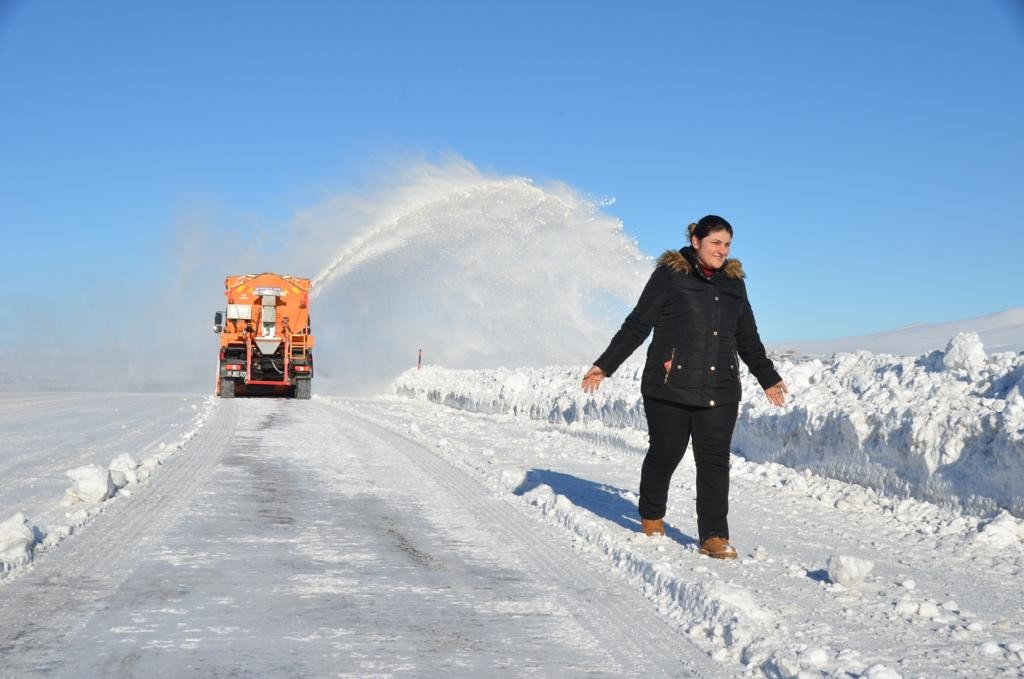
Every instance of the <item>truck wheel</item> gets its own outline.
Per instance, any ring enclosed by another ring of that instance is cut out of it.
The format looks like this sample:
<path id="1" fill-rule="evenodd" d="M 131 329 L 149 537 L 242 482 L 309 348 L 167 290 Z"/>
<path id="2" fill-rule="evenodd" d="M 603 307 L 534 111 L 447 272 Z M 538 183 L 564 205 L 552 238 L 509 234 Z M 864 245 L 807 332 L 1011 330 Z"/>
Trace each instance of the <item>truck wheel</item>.
<path id="1" fill-rule="evenodd" d="M 235 381 L 230 379 L 221 379 L 220 384 L 220 398 L 235 398 Z"/>
<path id="2" fill-rule="evenodd" d="M 297 399 L 311 399 L 311 380 L 307 379 L 300 379 L 295 383 L 294 397 Z"/>

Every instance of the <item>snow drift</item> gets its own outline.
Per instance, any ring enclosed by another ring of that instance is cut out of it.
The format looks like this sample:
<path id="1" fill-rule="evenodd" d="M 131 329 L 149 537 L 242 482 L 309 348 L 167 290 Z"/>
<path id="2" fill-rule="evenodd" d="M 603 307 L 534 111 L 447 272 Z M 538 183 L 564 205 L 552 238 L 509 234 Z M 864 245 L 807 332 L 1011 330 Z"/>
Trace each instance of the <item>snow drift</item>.
<path id="1" fill-rule="evenodd" d="M 840 354 L 828 359 L 776 357 L 777 366 L 791 388 L 791 398 L 784 408 L 774 408 L 762 396 L 754 378 L 743 372 L 744 395 L 733 443 L 734 451 L 753 461 L 775 462 L 862 485 L 890 495 L 958 504 L 971 511 L 986 512 L 1002 508 L 1024 517 L 1024 356 L 1010 353 L 987 355 L 977 334 L 967 333 L 956 335 L 944 350 L 914 358 L 864 352 Z M 646 429 L 639 384 L 643 364 L 633 361 L 623 366 L 596 394 L 586 395 L 579 389 L 584 367 L 454 370 L 431 366 L 405 372 L 393 383 L 393 393 L 471 411 L 504 414 L 578 426 L 591 426 L 596 437 L 615 437 L 610 428 Z"/>

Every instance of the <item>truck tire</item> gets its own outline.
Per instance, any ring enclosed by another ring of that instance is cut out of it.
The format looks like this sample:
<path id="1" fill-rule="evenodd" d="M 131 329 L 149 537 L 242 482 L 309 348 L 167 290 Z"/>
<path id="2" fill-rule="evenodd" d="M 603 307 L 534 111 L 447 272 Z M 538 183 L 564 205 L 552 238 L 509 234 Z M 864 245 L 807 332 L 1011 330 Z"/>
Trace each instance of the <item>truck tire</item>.
<path id="1" fill-rule="evenodd" d="M 221 379 L 220 384 L 220 398 L 235 398 L 235 381 L 230 379 Z"/>
<path id="2" fill-rule="evenodd" d="M 294 392 L 294 397 L 297 399 L 311 399 L 311 380 L 307 379 L 301 379 L 296 381 Z"/>

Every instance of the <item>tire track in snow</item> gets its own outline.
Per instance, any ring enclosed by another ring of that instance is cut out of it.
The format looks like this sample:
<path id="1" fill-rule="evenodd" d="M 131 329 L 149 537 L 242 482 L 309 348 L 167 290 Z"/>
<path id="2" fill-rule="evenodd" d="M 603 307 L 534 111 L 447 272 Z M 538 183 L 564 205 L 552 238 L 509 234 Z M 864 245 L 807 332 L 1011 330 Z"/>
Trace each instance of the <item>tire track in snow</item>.
<path id="1" fill-rule="evenodd" d="M 721 676 L 725 670 L 708 659 L 703 652 L 674 630 L 650 608 L 649 603 L 624 583 L 592 573 L 571 549 L 545 539 L 537 534 L 537 525 L 497 500 L 474 479 L 419 443 L 377 423 L 345 410 L 333 408 L 347 422 L 397 451 L 445 488 L 488 526 L 508 536 L 508 541 L 521 547 L 523 557 L 536 572 L 545 574 L 548 582 L 569 595 L 563 601 L 578 623 L 598 640 L 616 661 L 623 675 L 684 676 Z M 573 597 L 574 592 L 583 595 L 582 600 Z M 690 649 L 686 654 L 679 649 Z"/>
<path id="2" fill-rule="evenodd" d="M 224 454 L 235 427 L 238 406 L 231 402 L 222 402 L 207 423 L 187 446 L 156 471 L 149 487 L 138 487 L 131 496 L 118 499 L 91 523 L 80 529 L 60 548 L 35 565 L 32 571 L 5 588 L 0 606 L 0 659 L 6 668 L 45 673 L 62 665 L 59 653 L 64 639 L 72 637 L 87 625 L 92 616 L 104 609 L 106 601 L 137 565 L 143 549 L 159 539 L 192 500 L 195 491 L 210 474 Z"/>

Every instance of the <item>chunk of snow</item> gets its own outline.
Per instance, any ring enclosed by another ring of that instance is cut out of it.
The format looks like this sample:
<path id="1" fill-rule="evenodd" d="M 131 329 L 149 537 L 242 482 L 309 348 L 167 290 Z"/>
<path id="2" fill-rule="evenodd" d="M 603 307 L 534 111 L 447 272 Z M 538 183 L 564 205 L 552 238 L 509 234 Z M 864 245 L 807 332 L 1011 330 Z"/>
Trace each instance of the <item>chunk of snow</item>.
<path id="1" fill-rule="evenodd" d="M 727 604 L 734 610 L 734 615 L 741 618 L 746 618 L 750 621 L 763 624 L 773 620 L 772 614 L 760 606 L 752 592 L 744 587 L 730 583 L 715 583 L 709 587 L 709 599 Z"/>
<path id="2" fill-rule="evenodd" d="M 529 388 L 530 384 L 529 376 L 521 372 L 517 372 L 510 375 L 504 382 L 502 386 L 503 391 L 512 394 L 516 394 Z"/>
<path id="3" fill-rule="evenodd" d="M 121 471 L 111 469 L 109 472 L 111 482 L 117 490 L 125 487 L 128 483 L 127 477 L 125 473 Z"/>
<path id="4" fill-rule="evenodd" d="M 527 476 L 526 471 L 520 468 L 512 468 L 501 471 L 500 481 L 503 488 L 513 491 L 520 487 L 525 483 Z"/>
<path id="5" fill-rule="evenodd" d="M 48 530 L 42 543 L 45 548 L 51 548 L 68 537 L 73 533 L 73 527 L 66 525 L 59 525 L 55 527 L 51 526 Z"/>
<path id="6" fill-rule="evenodd" d="M 865 679 L 902 679 L 902 675 L 880 663 L 872 665 L 865 669 L 861 676 Z"/>
<path id="7" fill-rule="evenodd" d="M 977 333 L 969 332 L 967 333 L 959 333 L 950 340 L 945 350 L 942 361 L 944 367 L 948 370 L 966 373 L 972 377 L 983 369 L 988 359 L 982 342 Z"/>
<path id="8" fill-rule="evenodd" d="M 998 516 L 985 525 L 975 538 L 975 542 L 985 546 L 1000 549 L 1004 549 L 1020 542 L 1022 537 L 1022 522 L 1007 511 L 1002 511 Z"/>
<path id="9" fill-rule="evenodd" d="M 0 573 L 25 564 L 32 560 L 35 538 L 35 534 L 23 513 L 19 512 L 0 523 Z"/>
<path id="10" fill-rule="evenodd" d="M 125 453 L 115 458 L 111 462 L 109 466 L 110 475 L 112 483 L 119 489 L 124 487 L 130 484 L 135 485 L 138 481 L 138 477 L 135 470 L 139 467 L 139 463 L 131 454 Z"/>
<path id="11" fill-rule="evenodd" d="M 97 465 L 87 465 L 69 470 L 65 473 L 72 481 L 72 486 L 65 491 L 73 499 L 85 502 L 98 503 L 112 497 L 116 490 L 110 476 L 109 470 Z"/>
<path id="12" fill-rule="evenodd" d="M 576 507 L 569 498 L 563 495 L 557 494 L 555 500 L 555 508 L 560 511 L 564 512 L 571 511 Z"/>
<path id="13" fill-rule="evenodd" d="M 85 508 L 80 508 L 76 510 L 65 514 L 66 518 L 71 522 L 72 527 L 83 525 L 88 519 L 90 514 Z"/>
<path id="14" fill-rule="evenodd" d="M 819 647 L 813 647 L 806 650 L 803 654 L 801 659 L 804 664 L 811 667 L 821 667 L 827 664 L 829 660 L 829 655 L 826 649 Z"/>
<path id="15" fill-rule="evenodd" d="M 109 466 L 110 470 L 126 471 L 133 471 L 139 467 L 140 465 L 135 457 L 128 453 L 124 453 L 115 458 L 111 462 Z"/>
<path id="16" fill-rule="evenodd" d="M 790 679 L 796 679 L 800 677 L 801 671 L 800 663 L 797 659 L 789 657 L 774 657 L 764 663 L 761 668 L 765 675 L 773 677 L 784 677 Z"/>
<path id="17" fill-rule="evenodd" d="M 874 566 L 873 562 L 846 555 L 834 555 L 827 561 L 827 572 L 832 582 L 848 587 L 852 587 L 862 583 L 872 570 Z"/>

